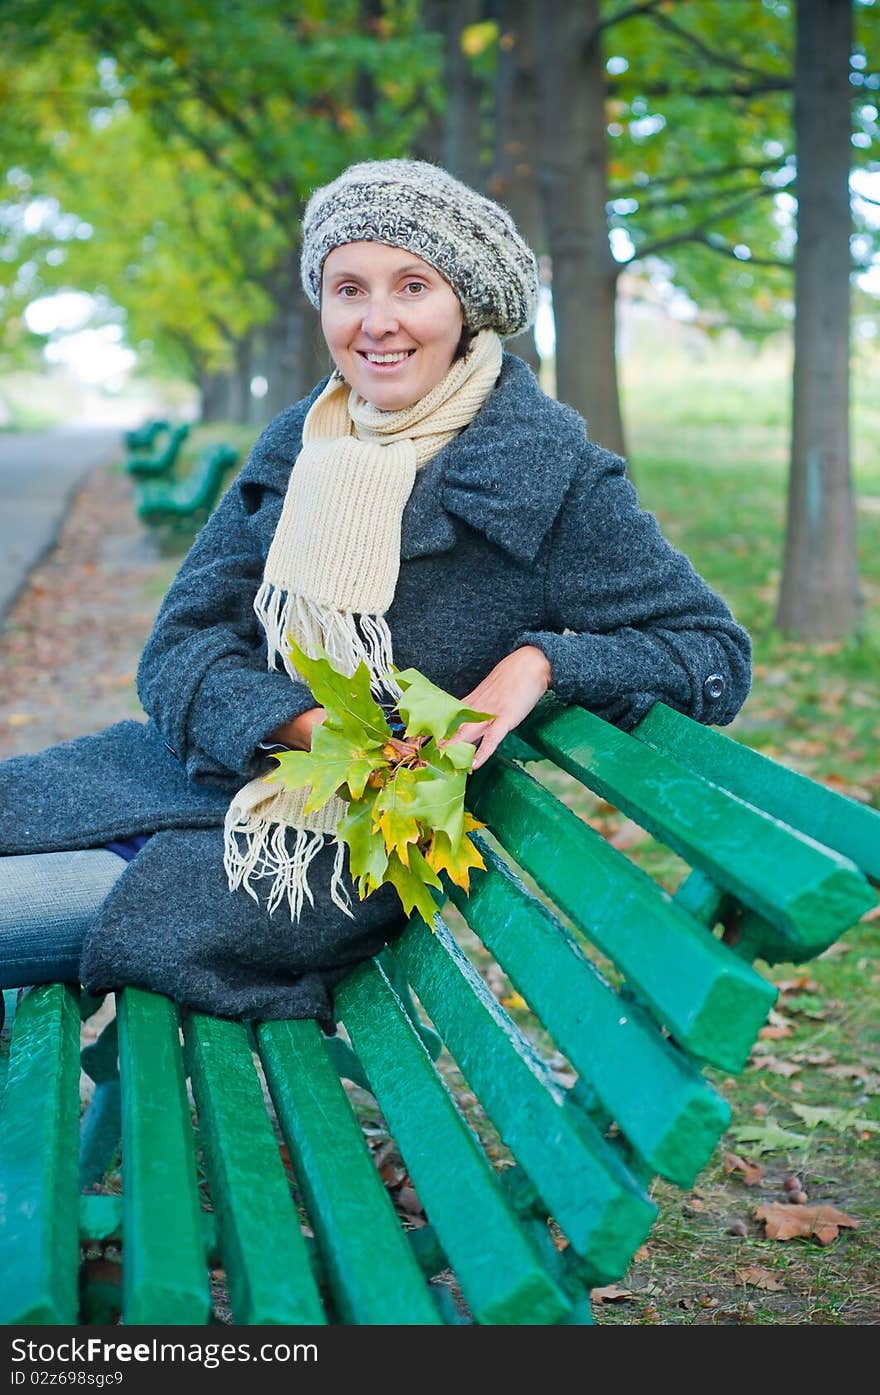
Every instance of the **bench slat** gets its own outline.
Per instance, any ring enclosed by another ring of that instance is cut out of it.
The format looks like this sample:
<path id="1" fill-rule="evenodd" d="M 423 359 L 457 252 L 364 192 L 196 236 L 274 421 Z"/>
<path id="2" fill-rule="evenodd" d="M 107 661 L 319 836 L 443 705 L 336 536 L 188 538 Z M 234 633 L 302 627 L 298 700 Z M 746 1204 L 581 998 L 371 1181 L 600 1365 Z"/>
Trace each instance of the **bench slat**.
<path id="1" fill-rule="evenodd" d="M 563 1320 L 571 1311 L 569 1302 L 547 1274 L 499 1188 L 487 1158 L 459 1112 L 382 969 L 374 962 L 359 967 L 340 985 L 336 1000 L 354 1047 L 362 1061 L 387 1124 L 398 1145 L 423 1206 L 450 1261 L 475 1320 L 481 1323 L 551 1323 Z"/>
<path id="2" fill-rule="evenodd" d="M 689 1060 L 666 1040 L 644 1012 L 618 995 L 587 958 L 570 933 L 477 834 L 487 871 L 471 871 L 469 897 L 450 883 L 450 897 L 580 1075 L 585 1080 L 647 1168 L 687 1188 L 710 1157 L 730 1119 L 730 1105 L 709 1086 Z"/>
<path id="3" fill-rule="evenodd" d="M 778 927 L 792 946 L 792 957 L 807 957 L 823 951 L 876 902 L 869 886 L 851 861 L 813 841 L 680 764 L 579 707 L 564 707 L 551 699 L 539 718 L 529 717 L 524 724 L 525 735 L 542 753 L 632 818 L 684 858 Z"/>
<path id="4" fill-rule="evenodd" d="M 631 735 L 697 773 L 710 771 L 713 782 L 850 859 L 870 878 L 880 882 L 880 812 L 830 789 L 731 738 L 693 721 L 662 703 L 657 702 Z"/>
<path id="5" fill-rule="evenodd" d="M 270 1123 L 245 1028 L 239 1023 L 194 1013 L 185 1022 L 186 1058 L 198 1111 L 199 1135 L 205 1150 L 206 1168 L 217 1221 L 232 1310 L 236 1321 L 242 1324 L 323 1324 L 325 1317 L 273 1129 Z"/>
<path id="6" fill-rule="evenodd" d="M 16 1015 L 0 1124 L 0 1321 L 6 1324 L 75 1324 L 78 1320 L 79 1233 L 78 1229 L 79 1009 L 75 993 L 67 986 L 56 984 L 35 988 L 24 996 Z"/>
<path id="7" fill-rule="evenodd" d="M 392 949 L 470 1086 L 577 1253 L 588 1261 L 592 1281 L 599 1284 L 620 1276 L 649 1230 L 657 1211 L 621 1159 L 583 1112 L 567 1106 L 566 1093 L 506 1014 L 439 918 L 433 935 L 420 921 L 412 923 Z"/>
<path id="8" fill-rule="evenodd" d="M 527 773 L 496 756 L 490 780 L 480 770 L 469 784 L 469 806 L 579 929 L 611 959 L 647 1003 L 660 1024 L 668 1028 L 682 1048 L 724 1070 L 741 1070 L 776 995 L 776 990 L 675 905 L 670 896 Z"/>
<path id="9" fill-rule="evenodd" d="M 359 1125 L 326 1050 L 317 1023 L 311 1020 L 266 1021 L 257 1028 L 258 1045 L 275 1107 L 293 1161 L 296 1177 L 318 1242 L 341 1321 L 375 1325 L 440 1323 L 438 1311 L 367 1147 Z"/>
<path id="10" fill-rule="evenodd" d="M 190 1107 L 186 1091 L 177 1011 L 171 1000 L 130 986 L 117 996 L 122 1106 L 123 1233 L 123 1295 L 125 1324 L 197 1324 L 207 1322 L 210 1312 L 210 1294 L 197 1185 Z"/>

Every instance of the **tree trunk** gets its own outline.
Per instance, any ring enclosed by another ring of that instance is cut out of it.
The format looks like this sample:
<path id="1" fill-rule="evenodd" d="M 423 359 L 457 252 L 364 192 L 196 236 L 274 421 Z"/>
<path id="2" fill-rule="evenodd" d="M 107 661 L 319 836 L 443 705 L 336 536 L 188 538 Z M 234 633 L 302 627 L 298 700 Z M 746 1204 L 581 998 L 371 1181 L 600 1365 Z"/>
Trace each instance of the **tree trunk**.
<path id="1" fill-rule="evenodd" d="M 605 101 L 605 78 L 600 37 L 589 39 L 599 22 L 599 0 L 584 0 L 576 6 L 561 0 L 548 0 L 541 8 L 537 34 L 540 123 L 539 179 L 552 266 L 553 305 L 556 329 L 556 396 L 585 415 L 592 439 L 623 455 L 624 445 L 615 360 L 615 308 L 618 267 L 611 254 L 606 217 L 607 187 Z"/>
<path id="2" fill-rule="evenodd" d="M 232 375 L 227 371 L 211 373 L 204 372 L 199 375 L 199 386 L 201 397 L 200 421 L 206 423 L 230 421 L 231 415 Z"/>
<path id="3" fill-rule="evenodd" d="M 299 243 L 291 247 L 288 262 L 276 268 L 269 290 L 276 307 L 276 314 L 266 327 L 266 362 L 265 373 L 268 383 L 266 409 L 270 418 L 308 394 L 319 377 L 328 370 L 324 367 L 318 372 L 318 364 L 323 362 L 319 347 L 323 343 L 316 312 L 302 292 L 299 277 Z"/>
<path id="4" fill-rule="evenodd" d="M 444 127 L 444 165 L 454 175 L 473 188 L 481 189 L 485 175 L 482 163 L 481 128 L 481 111 L 483 84 L 473 75 L 467 58 L 462 50 L 461 37 L 463 29 L 482 20 L 482 0 L 450 0 L 447 6 L 445 83 L 448 96 Z"/>
<path id="5" fill-rule="evenodd" d="M 785 561 L 776 621 L 779 628 L 802 639 L 822 641 L 844 637 L 857 623 L 861 603 L 856 566 L 854 516 L 849 450 L 849 339 L 850 209 L 848 181 L 851 156 L 849 62 L 853 32 L 850 0 L 798 0 L 795 85 L 795 130 L 798 162 L 797 191 L 798 202 L 795 271 L 796 310 L 794 343 L 793 414 Z"/>
<path id="6" fill-rule="evenodd" d="M 522 235 L 537 254 L 545 251 L 541 208 L 537 177 L 537 79 L 535 69 L 535 0 L 500 0 L 494 8 L 499 24 L 499 44 L 495 89 L 495 143 L 493 168 L 487 187 L 488 194 L 508 209 Z M 518 354 L 538 373 L 541 365 L 532 330 L 507 342 L 506 348 Z"/>

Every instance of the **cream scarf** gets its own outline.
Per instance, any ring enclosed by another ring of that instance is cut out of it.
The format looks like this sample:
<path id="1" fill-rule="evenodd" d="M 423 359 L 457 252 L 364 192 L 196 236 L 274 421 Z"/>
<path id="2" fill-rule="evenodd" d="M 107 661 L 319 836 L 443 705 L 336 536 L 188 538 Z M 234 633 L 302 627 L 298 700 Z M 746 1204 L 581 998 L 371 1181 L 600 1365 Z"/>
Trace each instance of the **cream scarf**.
<path id="1" fill-rule="evenodd" d="M 312 658 L 321 645 L 336 668 L 350 676 L 362 659 L 368 665 L 376 697 L 400 696 L 390 672 L 393 659 L 391 637 L 384 616 L 394 597 L 399 570 L 402 514 L 419 470 L 473 419 L 496 383 L 502 363 L 502 342 L 492 330 L 476 334 L 466 357 L 455 361 L 441 381 L 415 404 L 395 412 L 378 409 L 350 388 L 337 369 L 305 417 L 301 449 L 294 466 L 254 607 L 267 635 L 269 668 L 276 669 L 279 657 L 292 680 L 303 682 L 290 660 L 287 633 Z M 267 908 L 271 914 L 286 897 L 293 920 L 299 919 L 304 896 L 314 905 L 307 869 L 345 813 L 348 804 L 334 796 L 316 812 L 303 813 L 309 790 L 286 791 L 262 776 L 248 783 L 233 798 L 225 819 L 224 863 L 231 891 L 241 886 L 257 901 L 256 880 L 268 882 Z M 350 903 L 342 878 L 344 844 L 338 840 L 330 888 L 332 900 L 350 916 Z"/>

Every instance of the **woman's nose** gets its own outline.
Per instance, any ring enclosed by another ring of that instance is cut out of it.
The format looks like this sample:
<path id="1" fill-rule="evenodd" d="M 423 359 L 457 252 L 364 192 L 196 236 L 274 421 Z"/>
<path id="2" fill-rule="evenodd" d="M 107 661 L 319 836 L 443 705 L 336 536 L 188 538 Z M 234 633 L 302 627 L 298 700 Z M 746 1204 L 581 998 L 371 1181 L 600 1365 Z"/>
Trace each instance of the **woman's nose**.
<path id="1" fill-rule="evenodd" d="M 379 339 L 389 332 L 397 332 L 398 322 L 393 304 L 384 296 L 371 297 L 364 314 L 362 322 L 362 329 L 364 333 L 375 339 Z"/>

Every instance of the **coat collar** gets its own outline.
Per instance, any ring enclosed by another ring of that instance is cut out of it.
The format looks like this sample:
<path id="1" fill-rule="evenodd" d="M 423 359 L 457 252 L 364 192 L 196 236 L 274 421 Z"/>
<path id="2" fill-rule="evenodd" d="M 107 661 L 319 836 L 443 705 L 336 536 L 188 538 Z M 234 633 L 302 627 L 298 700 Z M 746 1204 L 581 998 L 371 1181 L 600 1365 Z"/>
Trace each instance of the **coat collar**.
<path id="1" fill-rule="evenodd" d="M 586 443 L 585 423 L 576 411 L 546 396 L 530 368 L 518 357 L 505 351 L 497 383 L 472 422 L 420 471 L 402 517 L 401 555 L 405 560 L 450 551 L 457 541 L 456 519 L 475 529 L 521 564 L 533 564 L 571 484 Z M 300 450 L 304 414 L 326 384 L 326 377 L 308 398 L 271 423 L 238 480 L 242 487 L 257 483 L 284 493 L 292 464 Z"/>
<path id="2" fill-rule="evenodd" d="M 474 528 L 520 563 L 533 563 L 571 485 L 586 439 L 584 421 L 577 413 L 543 394 L 531 369 L 519 357 L 505 352 L 498 382 L 472 422 L 421 471 L 402 518 L 401 556 L 406 559 L 450 551 L 456 542 L 455 518 Z"/>

